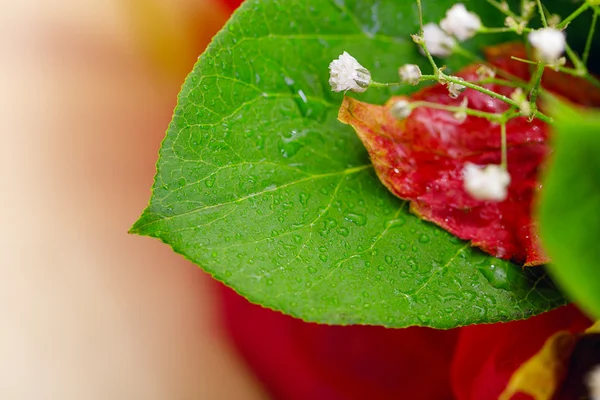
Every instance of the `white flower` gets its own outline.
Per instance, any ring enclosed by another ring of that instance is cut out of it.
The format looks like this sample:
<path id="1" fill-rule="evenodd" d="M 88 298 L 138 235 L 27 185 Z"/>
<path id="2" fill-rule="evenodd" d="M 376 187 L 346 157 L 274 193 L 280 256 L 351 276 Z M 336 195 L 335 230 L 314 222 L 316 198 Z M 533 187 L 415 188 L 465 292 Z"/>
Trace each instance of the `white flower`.
<path id="1" fill-rule="evenodd" d="M 422 74 L 420 69 L 417 65 L 413 64 L 407 64 L 399 68 L 399 74 L 402 82 L 413 85 L 417 85 L 420 81 Z"/>
<path id="2" fill-rule="evenodd" d="M 536 4 L 534 1 L 524 0 L 526 1 L 522 1 L 521 7 L 521 11 L 522 19 L 527 20 L 529 20 L 533 14 L 536 8 Z"/>
<path id="3" fill-rule="evenodd" d="M 454 39 L 446 33 L 435 23 L 428 23 L 423 28 L 423 39 L 429 53 L 435 56 L 442 57 L 450 56 L 456 43 Z"/>
<path id="4" fill-rule="evenodd" d="M 466 90 L 466 86 L 463 85 L 458 83 L 450 82 L 448 85 L 449 98 L 450 97 L 454 99 L 458 98 L 459 95 Z M 456 78 L 462 81 L 465 81 L 461 78 Z"/>
<path id="5" fill-rule="evenodd" d="M 505 25 L 509 28 L 514 30 L 517 34 L 521 35 L 523 32 L 526 26 L 527 22 L 523 20 L 521 22 L 517 23 L 517 22 L 514 18 L 509 16 L 510 17 L 506 17 L 505 21 Z"/>
<path id="6" fill-rule="evenodd" d="M 390 113 L 397 119 L 402 120 L 407 118 L 412 112 L 412 108 L 410 102 L 406 100 L 398 100 L 392 105 L 390 109 Z"/>
<path id="7" fill-rule="evenodd" d="M 477 14 L 470 12 L 466 9 L 465 5 L 461 3 L 457 3 L 447 11 L 446 16 L 440 23 L 440 27 L 447 33 L 456 37 L 459 41 L 463 41 L 474 36 L 481 27 L 481 21 Z"/>
<path id="8" fill-rule="evenodd" d="M 510 98 L 518 104 L 522 116 L 531 116 L 531 106 L 525 94 L 521 88 L 517 88 L 511 93 Z"/>
<path id="9" fill-rule="evenodd" d="M 480 80 L 490 79 L 495 77 L 496 73 L 495 71 L 486 65 L 482 64 L 477 67 L 476 72 L 477 75 Z"/>
<path id="10" fill-rule="evenodd" d="M 507 195 L 507 188 L 510 183 L 510 176 L 506 170 L 502 166 L 492 164 L 485 166 L 480 166 L 467 162 L 463 168 L 464 186 L 465 190 L 474 198 L 478 200 L 489 201 L 502 201 L 506 199 Z"/>
<path id="11" fill-rule="evenodd" d="M 466 110 L 468 107 L 468 97 L 465 96 L 461 102 L 460 107 L 459 105 L 459 110 L 454 113 L 454 116 L 457 121 L 462 124 L 466 119 L 467 118 L 467 114 Z"/>
<path id="12" fill-rule="evenodd" d="M 560 57 L 565 50 L 566 42 L 565 35 L 562 31 L 552 28 L 543 28 L 530 32 L 528 36 L 528 40 L 535 50 L 537 59 L 549 63 L 555 63 Z"/>
<path id="13" fill-rule="evenodd" d="M 338 92 L 350 90 L 356 92 L 365 92 L 371 81 L 371 76 L 369 71 L 365 68 L 353 57 L 345 51 L 339 57 L 338 59 L 332 61 L 329 66 L 330 74 L 329 84 L 331 85 L 333 91 Z"/>
<path id="14" fill-rule="evenodd" d="M 596 365 L 587 376 L 587 383 L 591 400 L 600 400 L 600 365 Z"/>

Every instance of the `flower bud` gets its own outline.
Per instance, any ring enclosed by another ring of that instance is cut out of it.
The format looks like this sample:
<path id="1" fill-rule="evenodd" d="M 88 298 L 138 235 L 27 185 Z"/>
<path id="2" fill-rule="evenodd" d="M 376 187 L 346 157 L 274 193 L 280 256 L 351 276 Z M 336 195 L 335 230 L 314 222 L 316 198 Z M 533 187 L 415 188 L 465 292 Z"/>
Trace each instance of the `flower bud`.
<path id="1" fill-rule="evenodd" d="M 417 65 L 413 64 L 407 64 L 399 68 L 399 75 L 402 82 L 413 85 L 417 85 L 420 81 L 422 74 L 420 69 Z"/>
<path id="2" fill-rule="evenodd" d="M 391 115 L 397 119 L 402 120 L 406 119 L 412 112 L 412 108 L 410 102 L 406 100 L 398 100 L 391 106 L 390 111 Z"/>

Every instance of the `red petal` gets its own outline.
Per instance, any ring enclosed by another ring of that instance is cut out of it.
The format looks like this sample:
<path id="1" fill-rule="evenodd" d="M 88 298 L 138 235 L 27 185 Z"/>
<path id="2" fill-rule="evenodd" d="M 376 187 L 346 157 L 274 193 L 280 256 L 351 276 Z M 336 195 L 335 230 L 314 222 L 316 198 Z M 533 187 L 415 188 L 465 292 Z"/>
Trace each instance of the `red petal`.
<path id="1" fill-rule="evenodd" d="M 452 113 L 424 107 L 415 109 L 406 120 L 399 121 L 390 114 L 390 107 L 400 98 L 393 98 L 384 106 L 370 105 L 346 97 L 340 111 L 338 119 L 353 126 L 367 149 L 379 177 L 389 190 L 401 198 L 411 200 L 411 210 L 423 218 L 437 224 L 462 239 L 472 240 L 472 244 L 495 256 L 530 265 L 538 265 L 547 261 L 537 242 L 530 215 L 533 197 L 537 187 L 538 167 L 550 150 L 546 144 L 547 130 L 545 124 L 538 120 L 528 121 L 524 118 L 517 118 L 507 123 L 508 163 L 512 181 L 507 199 L 501 203 L 475 200 L 464 190 L 462 172 L 466 162 L 482 165 L 500 163 L 500 126 L 482 118 L 469 116 L 463 123 L 459 123 Z M 465 95 L 469 99 L 469 107 L 488 112 L 503 112 L 507 107 L 505 103 L 468 88 L 459 99 L 450 99 L 444 86 L 436 85 L 418 92 L 412 99 L 458 106 Z M 476 80 L 475 68 L 468 68 L 458 75 L 468 80 Z M 514 89 L 504 86 L 488 85 L 488 89 L 508 95 Z"/>
<path id="2" fill-rule="evenodd" d="M 507 123 L 508 167 L 511 179 L 507 198 L 501 202 L 480 201 L 473 198 L 464 190 L 462 172 L 466 162 L 480 165 L 501 164 L 501 141 L 500 126 L 484 118 L 469 116 L 461 124 L 451 112 L 425 107 L 416 108 L 406 120 L 399 121 L 390 114 L 390 107 L 402 97 L 389 99 L 385 106 L 370 105 L 345 97 L 338 116 L 340 121 L 352 125 L 368 151 L 380 180 L 396 196 L 411 201 L 411 210 L 422 218 L 436 224 L 494 256 L 530 266 L 543 264 L 549 261 L 539 244 L 537 230 L 531 216 L 536 192 L 542 187 L 537 181 L 540 167 L 551 150 L 547 144 L 548 127 L 538 119 L 531 121 L 522 117 L 513 119 Z M 468 88 L 458 99 L 449 98 L 447 87 L 437 84 L 411 95 L 410 101 L 425 101 L 442 105 L 459 106 L 464 98 L 468 99 L 469 108 L 486 112 L 501 113 L 507 109 L 507 103 Z M 585 105 L 600 105 L 600 91 L 582 78 L 575 78 L 547 69 L 543 81 L 544 87 L 564 97 Z M 527 55 L 522 44 L 511 43 L 486 49 L 486 55 L 491 63 L 509 74 L 526 81 L 530 75 L 530 65 L 511 59 L 511 55 L 526 59 Z M 488 84 L 485 88 L 508 97 L 515 89 L 511 87 L 497 84 Z M 475 81 L 479 79 L 476 73 L 477 66 L 471 66 L 456 74 L 468 81 Z"/>

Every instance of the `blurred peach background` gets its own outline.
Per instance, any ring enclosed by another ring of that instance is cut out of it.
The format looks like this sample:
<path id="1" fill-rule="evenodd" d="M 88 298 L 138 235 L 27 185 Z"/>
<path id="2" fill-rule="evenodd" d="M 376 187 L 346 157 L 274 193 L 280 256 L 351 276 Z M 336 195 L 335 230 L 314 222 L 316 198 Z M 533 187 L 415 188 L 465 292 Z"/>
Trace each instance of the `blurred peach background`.
<path id="1" fill-rule="evenodd" d="M 2 211 L 0 302 L 0 399 L 260 399 L 266 397 L 228 344 L 221 329 L 212 286 L 204 273 L 155 240 L 126 234 L 148 201 L 159 146 L 171 115 L 181 83 L 205 45 L 225 21 L 229 13 L 215 0 L 30 0 L 26 1 L 8 0 L 0 3 L 0 49 L 3 56 L 0 64 L 2 136 L 0 151 L 0 174 L 3 185 L 0 207 Z"/>

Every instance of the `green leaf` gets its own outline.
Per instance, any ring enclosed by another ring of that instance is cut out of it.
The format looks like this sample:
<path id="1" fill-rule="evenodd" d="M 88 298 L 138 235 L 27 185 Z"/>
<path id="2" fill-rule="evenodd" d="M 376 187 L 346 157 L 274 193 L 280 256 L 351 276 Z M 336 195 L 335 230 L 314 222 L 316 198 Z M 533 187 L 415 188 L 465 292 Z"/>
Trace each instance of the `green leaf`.
<path id="1" fill-rule="evenodd" d="M 526 318 L 565 303 L 541 267 L 527 270 L 483 254 L 440 229 L 409 214 L 407 205 L 389 193 L 376 177 L 363 146 L 351 129 L 335 119 L 343 96 L 331 92 L 328 83 L 328 64 L 345 50 L 357 58 L 380 82 L 397 80 L 397 66 L 415 62 L 428 72 L 424 58 L 419 54 L 409 35 L 418 31 L 418 11 L 413 1 L 248 0 L 216 37 L 186 81 L 161 151 L 151 203 L 131 230 L 136 233 L 156 237 L 252 301 L 306 320 L 331 324 L 370 324 L 398 327 L 417 325 L 441 328 Z M 478 11 L 488 26 L 501 26 L 503 17 L 480 0 L 466 1 L 468 7 Z M 424 1 L 425 21 L 439 21 L 455 0 Z M 368 90 L 360 99 L 382 104 L 395 90 Z M 466 45 L 477 48 L 483 38 L 477 38 Z M 458 68 L 465 60 L 457 60 L 449 67 Z"/>
<path id="2" fill-rule="evenodd" d="M 553 158 L 544 181 L 540 205 L 540 230 L 545 247 L 553 261 L 551 270 L 568 294 L 583 308 L 596 318 L 600 318 L 600 284 L 598 264 L 600 257 L 600 248 L 597 241 L 600 236 L 600 112 L 577 112 L 564 104 L 557 104 L 555 108 L 556 122 Z"/>

